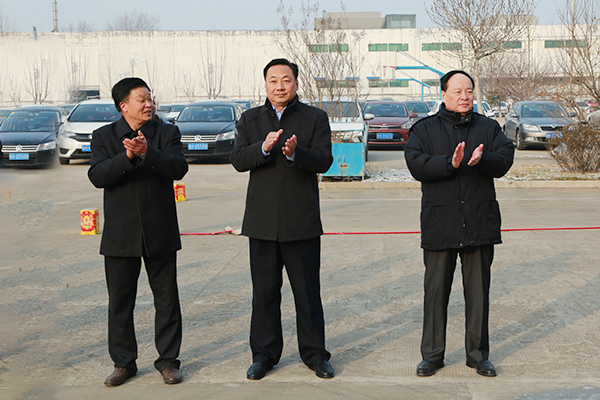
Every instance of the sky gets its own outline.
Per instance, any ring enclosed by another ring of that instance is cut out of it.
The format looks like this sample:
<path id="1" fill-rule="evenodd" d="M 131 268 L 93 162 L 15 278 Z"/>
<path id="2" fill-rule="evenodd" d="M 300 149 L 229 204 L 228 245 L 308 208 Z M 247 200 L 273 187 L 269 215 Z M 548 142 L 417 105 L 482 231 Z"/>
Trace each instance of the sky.
<path id="1" fill-rule="evenodd" d="M 142 0 L 57 0 L 59 32 L 68 30 L 69 25 L 76 27 L 80 21 L 85 21 L 96 30 L 105 30 L 108 22 L 113 20 L 118 16 L 133 10 L 147 14 L 158 19 L 158 30 L 276 30 L 282 28 L 276 10 L 281 0 Z M 38 32 L 50 32 L 53 28 L 52 0 L 0 0 L 0 8 L 4 21 L 8 21 L 16 31 L 30 31 L 34 25 Z M 436 26 L 429 20 L 426 11 L 432 5 L 432 0 L 343 0 L 347 12 L 381 12 L 382 18 L 387 14 L 416 14 L 417 27 L 431 27 Z M 556 8 L 564 4 L 564 0 L 536 0 L 538 4 L 534 13 L 539 19 L 539 25 L 559 24 Z M 320 0 L 318 16 L 322 16 L 322 11 L 342 12 L 340 0 Z M 300 0 L 283 0 L 286 6 L 292 6 L 295 11 L 294 15 L 298 15 L 300 10 Z M 311 0 L 312 5 L 317 2 Z"/>

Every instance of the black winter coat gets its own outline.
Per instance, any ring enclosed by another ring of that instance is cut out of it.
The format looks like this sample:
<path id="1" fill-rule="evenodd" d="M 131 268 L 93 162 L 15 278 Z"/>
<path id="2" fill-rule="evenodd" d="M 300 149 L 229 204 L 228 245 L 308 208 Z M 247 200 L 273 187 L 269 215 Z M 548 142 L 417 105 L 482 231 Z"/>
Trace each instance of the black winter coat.
<path id="1" fill-rule="evenodd" d="M 188 170 L 188 166 L 182 150 L 179 128 L 152 120 L 140 128 L 149 145 L 144 161 L 136 157 L 132 160 L 128 160 L 122 140 L 132 137 L 133 132 L 123 117 L 120 120 L 100 128 L 93 132 L 91 144 L 92 155 L 88 175 L 91 182 L 98 188 L 104 188 L 104 225 L 100 253 L 107 256 L 126 257 L 142 256 L 144 252 L 150 256 L 167 254 L 181 249 L 173 186 L 173 180 L 181 180 Z"/>
<path id="2" fill-rule="evenodd" d="M 257 239 L 285 242 L 301 240 L 317 237 L 323 233 L 320 215 L 317 173 L 325 173 L 334 161 L 331 152 L 331 130 L 326 112 L 299 102 L 297 97 L 284 111 L 279 121 L 268 99 L 265 105 L 244 112 L 237 126 L 238 132 L 230 161 L 238 172 L 250 171 L 242 234 Z M 283 128 L 283 132 L 267 158 L 263 155 L 261 147 L 268 133 Z M 293 162 L 289 161 L 281 151 L 285 143 L 294 133 L 298 141 Z"/>
<path id="3" fill-rule="evenodd" d="M 449 111 L 443 105 L 436 115 L 421 120 L 411 128 L 410 137 L 404 149 L 405 158 L 409 169 L 414 178 L 422 182 L 421 239 L 421 248 L 429 250 L 439 250 L 501 243 L 501 220 L 499 206 L 497 202 L 493 178 L 498 178 L 507 173 L 513 163 L 514 149 L 512 142 L 505 137 L 496 121 L 472 112 L 465 116 Z M 457 170 L 452 165 L 452 156 L 457 145 L 462 141 L 466 142 L 464 159 Z M 474 149 L 484 143 L 483 155 L 478 164 L 472 167 L 467 165 Z"/>

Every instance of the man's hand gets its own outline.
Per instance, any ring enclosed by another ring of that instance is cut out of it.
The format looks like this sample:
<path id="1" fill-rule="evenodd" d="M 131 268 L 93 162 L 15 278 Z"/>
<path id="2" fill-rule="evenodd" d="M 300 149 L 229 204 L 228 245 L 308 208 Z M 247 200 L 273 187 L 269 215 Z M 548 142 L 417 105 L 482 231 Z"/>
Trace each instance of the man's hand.
<path id="1" fill-rule="evenodd" d="M 471 157 L 468 163 L 468 166 L 474 166 L 478 164 L 482 157 L 484 144 L 480 144 L 473 152 Z"/>
<path id="2" fill-rule="evenodd" d="M 276 131 L 269 132 L 269 133 L 266 138 L 262 145 L 262 149 L 265 153 L 269 153 L 272 149 L 275 144 L 278 140 L 280 136 L 283 132 L 283 129 L 279 129 L 279 130 L 275 132 Z"/>
<path id="3" fill-rule="evenodd" d="M 462 142 L 457 145 L 452 158 L 452 166 L 456 169 L 458 169 L 464 157 L 465 142 Z"/>
<path id="4" fill-rule="evenodd" d="M 142 132 L 138 130 L 138 136 L 132 139 L 124 139 L 123 143 L 126 150 L 126 154 L 129 159 L 133 159 L 134 157 L 139 156 L 147 152 L 148 146 L 146 139 Z"/>
<path id="5" fill-rule="evenodd" d="M 285 146 L 282 149 L 284 155 L 288 157 L 292 157 L 294 155 L 296 147 L 297 147 L 297 138 L 295 134 L 285 142 Z"/>

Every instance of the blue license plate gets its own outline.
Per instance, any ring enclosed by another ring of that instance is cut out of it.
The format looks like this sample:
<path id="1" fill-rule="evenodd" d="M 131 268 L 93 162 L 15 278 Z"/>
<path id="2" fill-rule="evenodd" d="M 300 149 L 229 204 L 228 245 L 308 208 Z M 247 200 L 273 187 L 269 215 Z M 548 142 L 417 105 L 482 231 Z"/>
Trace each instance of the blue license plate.
<path id="1" fill-rule="evenodd" d="M 208 143 L 188 143 L 188 150 L 208 150 Z"/>
<path id="2" fill-rule="evenodd" d="M 376 136 L 377 139 L 393 139 L 393 133 L 377 133 Z"/>
<path id="3" fill-rule="evenodd" d="M 29 160 L 29 153 L 9 153 L 9 160 Z"/>
<path id="4" fill-rule="evenodd" d="M 82 145 L 81 151 L 84 152 L 91 152 L 91 145 Z"/>
<path id="5" fill-rule="evenodd" d="M 551 133 L 547 133 L 546 136 L 547 139 L 558 138 L 562 138 L 562 133 L 558 132 L 555 132 Z"/>

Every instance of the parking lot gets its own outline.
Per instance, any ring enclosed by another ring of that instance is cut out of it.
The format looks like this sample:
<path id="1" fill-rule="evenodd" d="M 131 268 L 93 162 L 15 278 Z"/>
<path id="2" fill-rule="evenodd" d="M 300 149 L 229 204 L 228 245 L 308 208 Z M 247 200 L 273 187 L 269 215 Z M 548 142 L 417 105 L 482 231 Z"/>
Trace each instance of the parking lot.
<path id="1" fill-rule="evenodd" d="M 0 267 L 0 399 L 105 399 L 119 397 L 134 399 L 182 398 L 233 399 L 303 399 L 311 397 L 333 399 L 535 399 L 600 398 L 600 275 L 600 229 L 571 229 L 600 226 L 600 190 L 576 187 L 544 189 L 497 189 L 503 217 L 504 244 L 497 246 L 492 279 L 490 319 L 491 359 L 500 376 L 486 379 L 465 366 L 463 307 L 460 272 L 456 276 L 449 312 L 446 367 L 430 378 L 417 377 L 422 310 L 423 266 L 418 234 L 372 235 L 325 235 L 322 240 L 322 294 L 325 310 L 327 341 L 337 376 L 325 382 L 302 364 L 296 349 L 294 307 L 289 285 L 284 284 L 282 306 L 285 347 L 281 363 L 260 382 L 249 382 L 244 374 L 251 361 L 248 339 L 251 304 L 247 238 L 228 234 L 212 236 L 184 236 L 178 262 L 180 291 L 184 323 L 184 341 L 181 355 L 184 383 L 174 386 L 165 386 L 152 364 L 155 358 L 152 296 L 143 272 L 139 287 L 136 320 L 140 355 L 138 376 L 119 388 L 107 388 L 101 383 L 112 369 L 106 343 L 106 293 L 102 258 L 98 253 L 100 236 L 80 236 L 79 210 L 102 208 L 102 191 L 95 189 L 87 179 L 88 163 L 78 162 L 49 169 L 0 169 L 1 262 Z M 419 229 L 420 195 L 419 188 L 356 189 L 333 185 L 320 191 L 322 216 L 325 232 L 413 232 Z M 182 233 L 216 232 L 241 226 L 248 175 L 237 173 L 227 162 L 200 161 L 191 164 L 184 181 L 187 200 L 177 205 Z M 403 151 L 370 151 L 369 164 L 404 169 Z M 543 151 L 518 151 L 517 163 L 549 165 L 555 162 Z"/>

